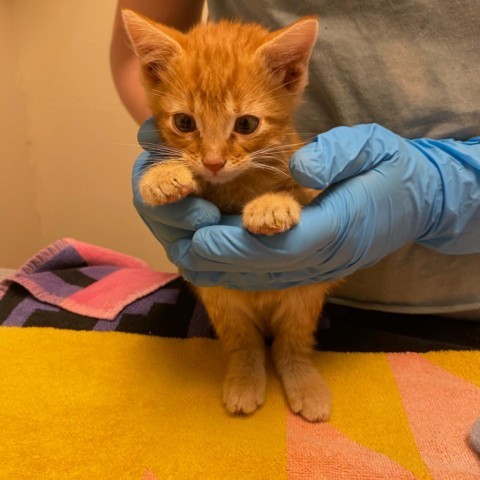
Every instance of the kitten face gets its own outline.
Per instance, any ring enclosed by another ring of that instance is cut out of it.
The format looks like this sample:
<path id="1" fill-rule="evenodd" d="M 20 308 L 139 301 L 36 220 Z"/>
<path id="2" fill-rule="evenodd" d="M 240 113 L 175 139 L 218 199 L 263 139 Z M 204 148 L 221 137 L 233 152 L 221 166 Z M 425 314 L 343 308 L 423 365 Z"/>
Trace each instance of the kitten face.
<path id="1" fill-rule="evenodd" d="M 271 33 L 259 25 L 223 22 L 198 26 L 186 34 L 149 21 L 129 11 L 124 11 L 124 20 L 134 48 L 143 63 L 142 71 L 151 109 L 155 116 L 159 133 L 169 148 L 199 176 L 210 183 L 226 183 L 254 167 L 257 160 L 268 153 L 260 150 L 285 143 L 285 134 L 292 130 L 291 117 L 307 81 L 307 64 L 316 37 L 317 19 L 306 18 L 278 32 Z"/>
<path id="2" fill-rule="evenodd" d="M 256 65 L 249 59 L 244 59 L 241 65 L 228 64 L 219 69 L 218 65 L 200 64 L 197 56 L 186 53 L 184 57 L 172 62 L 170 70 L 164 72 L 162 81 L 153 88 L 153 93 L 162 92 L 151 98 L 150 105 L 157 119 L 157 125 L 162 136 L 168 145 L 178 148 L 184 160 L 197 175 L 212 183 L 223 183 L 231 180 L 250 168 L 254 158 L 252 154 L 262 148 L 281 142 L 282 132 L 288 122 L 289 112 L 278 108 L 278 100 L 273 92 L 268 95 L 268 91 L 276 88 L 261 70 L 250 77 L 241 72 L 251 72 Z M 253 84 L 252 77 L 265 86 L 261 89 Z"/>

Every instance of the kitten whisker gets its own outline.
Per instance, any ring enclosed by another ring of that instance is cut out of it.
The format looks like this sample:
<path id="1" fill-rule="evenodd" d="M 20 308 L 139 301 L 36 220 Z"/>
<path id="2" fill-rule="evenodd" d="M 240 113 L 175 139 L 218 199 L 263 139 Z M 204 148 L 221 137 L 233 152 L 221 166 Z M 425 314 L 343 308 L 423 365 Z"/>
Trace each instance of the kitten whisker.
<path id="1" fill-rule="evenodd" d="M 151 157 L 154 158 L 158 158 L 167 159 L 165 158 L 172 159 L 178 159 L 182 157 L 182 155 L 178 153 L 174 152 L 154 150 L 149 150 L 148 152 Z"/>
<path id="2" fill-rule="evenodd" d="M 148 142 L 142 142 L 142 145 L 150 149 L 155 151 L 170 152 L 180 154 L 182 154 L 182 150 L 178 148 L 169 146 L 170 145 L 152 143 Z"/>
<path id="3" fill-rule="evenodd" d="M 182 154 L 182 152 L 178 150 L 168 148 L 164 148 L 154 145 L 145 145 L 148 149 L 150 152 L 157 153 L 168 153 L 177 156 Z"/>
<path id="4" fill-rule="evenodd" d="M 179 159 L 181 158 L 175 159 L 162 157 L 158 156 L 159 157 L 153 157 L 153 156 L 147 160 L 140 170 L 142 172 L 159 163 L 170 163 L 185 164 L 185 159 Z"/>
<path id="5" fill-rule="evenodd" d="M 279 158 L 279 156 L 278 155 L 270 154 L 263 154 L 259 155 L 251 156 L 248 158 L 254 162 L 260 162 L 260 164 L 262 160 L 271 162 L 275 162 L 282 165 L 285 165 L 285 159 Z"/>
<path id="6" fill-rule="evenodd" d="M 169 152 L 173 153 L 180 154 L 182 153 L 180 149 L 161 144 L 142 142 L 142 145 L 149 148 L 151 150 L 149 151 L 158 152 Z M 112 145 L 126 146 L 137 147 L 141 147 L 141 145 L 137 143 L 115 143 Z"/>
<path id="7" fill-rule="evenodd" d="M 180 157 L 176 158 L 160 156 L 156 156 L 152 155 L 151 156 L 149 160 L 150 163 L 157 163 L 160 161 L 163 163 L 174 163 L 181 164 L 185 163 L 185 159 Z"/>
<path id="8" fill-rule="evenodd" d="M 243 158 L 250 160 L 252 163 L 256 163 L 271 162 L 276 163 L 281 166 L 285 166 L 286 164 L 285 158 L 279 157 L 279 155 L 274 153 L 263 153 L 259 154 L 253 153 L 255 154 L 250 154 Z"/>
<path id="9" fill-rule="evenodd" d="M 287 177 L 291 176 L 287 173 L 275 167 L 268 165 L 267 165 L 260 163 L 252 163 L 249 167 L 261 170 L 271 171 L 275 173 L 283 175 Z"/>
<path id="10" fill-rule="evenodd" d="M 297 131 L 299 132 L 285 133 L 285 135 L 308 135 L 317 136 L 317 135 L 322 132 L 309 132 Z"/>
<path id="11" fill-rule="evenodd" d="M 284 151 L 284 152 L 297 150 L 299 146 L 302 146 L 306 144 L 303 142 L 298 142 L 300 143 L 292 144 L 287 144 L 275 146 L 267 147 L 264 149 L 262 149 L 262 151 L 271 152 Z"/>
<path id="12" fill-rule="evenodd" d="M 257 153 L 255 154 L 262 153 L 279 153 L 277 154 L 283 153 L 287 153 L 291 152 L 292 153 L 298 149 L 295 147 L 300 147 L 306 145 L 306 143 L 304 142 L 297 142 L 299 143 L 284 144 L 274 145 L 260 149 L 251 153 Z"/>

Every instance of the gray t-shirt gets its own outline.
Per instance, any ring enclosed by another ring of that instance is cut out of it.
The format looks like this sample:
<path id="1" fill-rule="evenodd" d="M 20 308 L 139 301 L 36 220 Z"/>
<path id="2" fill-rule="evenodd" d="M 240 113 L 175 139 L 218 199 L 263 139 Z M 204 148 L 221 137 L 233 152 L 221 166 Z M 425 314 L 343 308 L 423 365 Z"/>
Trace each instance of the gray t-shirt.
<path id="1" fill-rule="evenodd" d="M 393 2 L 378 0 L 269 0 L 261 2 L 250 0 L 209 0 L 209 13 L 212 20 L 223 18 L 258 22 L 272 29 L 281 28 L 305 15 L 319 15 L 319 35 L 310 64 L 310 81 L 297 121 L 298 130 L 306 137 L 325 131 L 336 126 L 375 122 L 407 138 L 450 138 L 464 140 L 480 135 L 480 3 L 469 0 L 400 0 Z M 468 316 L 480 319 L 480 255 L 444 255 L 417 245 L 409 245 L 390 255 L 375 265 L 354 273 L 330 301 L 337 303 L 386 311 L 410 313 L 441 313 L 470 312 Z"/>

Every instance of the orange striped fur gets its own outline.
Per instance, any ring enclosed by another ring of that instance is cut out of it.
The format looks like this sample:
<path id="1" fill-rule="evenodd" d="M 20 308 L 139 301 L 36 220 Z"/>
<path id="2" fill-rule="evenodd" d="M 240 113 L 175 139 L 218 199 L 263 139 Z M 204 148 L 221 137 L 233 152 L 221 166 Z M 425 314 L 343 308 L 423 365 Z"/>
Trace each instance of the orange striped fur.
<path id="1" fill-rule="evenodd" d="M 306 17 L 279 31 L 271 32 L 256 24 L 244 24 L 227 21 L 199 25 L 186 33 L 158 24 L 127 10 L 124 14 L 124 21 L 134 49 L 142 62 L 142 76 L 159 132 L 165 144 L 157 150 L 171 159 L 151 166 L 143 176 L 140 187 L 144 202 L 159 205 L 179 200 L 187 195 L 201 196 L 215 203 L 223 213 L 242 214 L 244 227 L 254 234 L 271 235 L 293 228 L 300 218 L 301 208 L 319 193 L 299 186 L 289 175 L 289 159 L 302 142 L 294 127 L 292 118 L 307 82 L 308 61 L 317 35 L 317 19 Z M 310 359 L 313 346 L 313 336 L 326 294 L 333 285 L 323 283 L 278 291 L 250 292 L 229 290 L 222 287 L 195 287 L 207 310 L 228 357 L 223 399 L 228 412 L 250 414 L 265 401 L 265 337 L 273 337 L 272 354 L 291 409 L 310 421 L 322 421 L 329 417 L 331 405 L 330 393 Z M 251 133 L 245 134 L 235 131 L 236 120 L 246 115 L 259 119 L 258 127 Z M 180 131 L 175 122 L 175 114 L 185 114 L 195 121 L 195 130 L 187 132 Z"/>

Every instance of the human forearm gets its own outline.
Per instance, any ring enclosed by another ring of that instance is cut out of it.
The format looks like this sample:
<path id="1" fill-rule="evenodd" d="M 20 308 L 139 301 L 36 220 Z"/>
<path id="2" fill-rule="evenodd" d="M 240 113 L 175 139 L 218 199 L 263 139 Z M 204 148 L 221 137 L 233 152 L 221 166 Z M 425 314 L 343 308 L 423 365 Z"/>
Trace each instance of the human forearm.
<path id="1" fill-rule="evenodd" d="M 138 60 L 130 46 L 129 40 L 123 27 L 121 15 L 121 9 L 129 8 L 147 16 L 154 20 L 181 30 L 187 30 L 200 21 L 204 0 L 119 0 L 116 9 L 112 35 L 110 53 L 110 63 L 112 75 L 120 99 L 137 123 L 141 123 L 151 114 L 147 105 L 146 98 L 140 79 Z"/>

